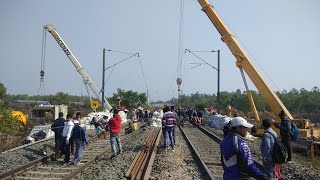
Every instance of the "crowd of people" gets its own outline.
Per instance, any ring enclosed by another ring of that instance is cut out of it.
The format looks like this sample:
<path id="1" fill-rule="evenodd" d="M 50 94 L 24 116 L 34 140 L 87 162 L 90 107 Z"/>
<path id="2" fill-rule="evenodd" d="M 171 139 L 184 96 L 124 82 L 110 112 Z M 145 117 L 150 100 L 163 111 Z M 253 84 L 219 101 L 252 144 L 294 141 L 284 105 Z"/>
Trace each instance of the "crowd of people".
<path id="1" fill-rule="evenodd" d="M 288 163 L 292 163 L 292 149 L 290 144 L 291 140 L 290 131 L 291 127 L 291 123 L 285 116 L 284 112 L 282 110 L 279 115 L 281 122 L 280 124 L 276 124 L 272 119 L 265 119 L 261 122 L 265 131 L 263 135 L 260 147 L 262 157 L 263 169 L 260 169 L 255 163 L 250 149 L 244 138 L 248 135 L 248 130 L 254 127 L 254 126 L 241 117 L 236 117 L 234 118 L 226 124 L 223 130 L 224 134 L 224 138 L 220 144 L 221 156 L 221 161 L 224 171 L 224 179 L 251 179 L 249 178 L 272 180 L 281 179 L 281 175 L 279 167 L 279 164 L 275 163 L 273 157 L 275 143 L 278 139 L 277 133 L 270 127 L 273 125 L 280 129 L 281 141 L 284 145 L 288 153 L 287 159 L 285 161 Z M 187 119 L 196 126 L 201 125 L 203 112 L 200 111 L 193 108 L 187 109 L 180 109 L 179 107 L 176 113 L 174 106 L 165 106 L 163 109 L 163 114 L 162 123 L 164 142 L 164 150 L 167 152 L 169 139 L 172 151 L 174 151 L 175 139 L 175 128 L 177 124 L 181 123 L 182 119 Z M 213 108 L 208 107 L 209 113 L 214 114 Z"/>
<path id="2" fill-rule="evenodd" d="M 64 155 L 64 161 L 63 165 L 67 167 L 70 163 L 71 165 L 70 158 L 70 153 L 75 155 L 74 156 L 74 160 L 73 162 L 76 166 L 80 164 L 81 157 L 83 153 L 84 147 L 84 143 L 88 144 L 87 136 L 86 133 L 85 129 L 80 126 L 81 113 L 77 112 L 75 117 L 72 117 L 71 113 L 66 115 L 66 119 L 63 118 L 64 115 L 61 111 L 59 114 L 59 118 L 53 121 L 51 128 L 51 130 L 55 132 L 55 154 L 53 158 L 52 157 L 52 161 L 56 161 L 60 158 L 63 153 Z"/>
<path id="3" fill-rule="evenodd" d="M 63 119 L 64 115 L 61 111 L 58 118 L 52 122 L 51 130 L 55 132 L 55 153 L 51 160 L 56 161 L 64 155 L 63 166 L 67 166 L 71 164 L 80 165 L 81 158 L 83 154 L 85 144 L 88 144 L 88 140 L 86 132 L 86 129 L 80 126 L 81 113 L 77 112 L 75 118 L 70 114 L 66 114 L 66 119 Z M 115 108 L 113 111 L 113 117 L 108 120 L 108 116 L 104 116 L 100 119 L 96 120 L 94 116 L 89 124 L 93 124 L 96 130 L 96 135 L 98 139 L 102 138 L 106 139 L 107 132 L 110 133 L 110 137 L 111 151 L 112 152 L 111 159 L 122 153 L 122 147 L 120 137 L 121 125 L 122 119 L 119 113 L 119 109 Z M 73 161 L 70 161 L 70 154 L 74 155 Z M 132 126 L 137 129 L 136 124 Z"/>
<path id="4" fill-rule="evenodd" d="M 273 157 L 274 149 L 275 144 L 278 139 L 277 133 L 270 127 L 274 124 L 280 130 L 281 140 L 285 147 L 288 153 L 287 159 L 285 161 L 288 163 L 292 163 L 292 151 L 290 143 L 291 141 L 290 131 L 291 127 L 289 120 L 285 116 L 284 112 L 282 110 L 279 115 L 281 123 L 276 125 L 272 119 L 265 119 L 261 122 L 265 131 L 263 135 L 260 147 L 262 157 L 263 169 L 260 169 L 255 165 L 251 151 L 247 143 L 243 139 L 247 134 L 249 129 L 253 127 L 253 125 L 247 122 L 244 118 L 240 117 L 236 117 L 231 120 L 224 128 L 224 138 L 220 144 L 221 154 L 221 162 L 223 166 L 224 170 L 224 179 L 246 179 L 252 177 L 256 179 L 265 179 L 270 180 L 281 179 L 281 176 L 279 166 L 275 161 Z"/>
<path id="5" fill-rule="evenodd" d="M 277 133 L 270 127 L 273 125 L 280 129 L 281 141 L 286 148 L 288 155 L 286 161 L 292 164 L 292 149 L 290 144 L 291 140 L 290 132 L 291 124 L 282 110 L 279 115 L 281 122 L 280 124 L 275 124 L 272 119 L 265 119 L 261 122 L 265 131 L 263 135 L 260 147 L 261 151 L 263 165 L 263 169 L 259 169 L 254 162 L 253 156 L 251 152 L 250 148 L 244 139 L 247 136 L 248 130 L 254 126 L 241 117 L 236 117 L 226 124 L 223 130 L 224 134 L 224 139 L 220 142 L 221 157 L 221 161 L 224 171 L 224 179 L 246 179 L 252 177 L 256 179 L 281 179 L 279 164 L 275 163 L 273 159 L 273 148 L 278 138 Z M 63 113 L 59 112 L 59 118 L 53 121 L 51 129 L 55 132 L 55 154 L 52 160 L 57 161 L 64 153 L 64 167 L 70 164 L 70 153 L 75 155 L 73 162 L 76 166 L 80 163 L 85 144 L 88 144 L 86 130 L 79 125 L 81 114 L 78 112 L 74 118 L 71 114 L 67 114 L 66 119 L 63 118 Z M 164 151 L 167 151 L 169 146 L 173 152 L 176 144 L 175 135 L 175 129 L 177 125 L 183 125 L 183 121 L 188 120 L 196 126 L 201 125 L 204 112 L 192 108 L 188 109 L 179 108 L 176 110 L 174 106 L 167 106 L 165 105 L 163 109 L 163 115 L 161 120 L 164 143 Z M 106 134 L 110 132 L 111 158 L 122 153 L 122 145 L 120 139 L 120 135 L 122 118 L 119 114 L 119 108 L 113 109 L 113 117 L 108 120 L 109 116 L 104 116 L 97 121 L 94 117 L 90 123 L 96 127 L 96 133 L 97 137 L 106 139 Z M 129 127 L 125 131 L 126 135 L 138 129 L 138 122 L 149 118 L 151 113 L 138 109 L 126 113 L 129 118 Z M 210 105 L 208 113 L 215 114 Z"/>

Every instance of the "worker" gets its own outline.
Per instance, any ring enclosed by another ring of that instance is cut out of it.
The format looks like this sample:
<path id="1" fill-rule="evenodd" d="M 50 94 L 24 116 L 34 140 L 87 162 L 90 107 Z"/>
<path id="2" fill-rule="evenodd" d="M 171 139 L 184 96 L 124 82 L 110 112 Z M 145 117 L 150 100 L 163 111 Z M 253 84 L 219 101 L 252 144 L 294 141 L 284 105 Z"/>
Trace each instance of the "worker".
<path id="1" fill-rule="evenodd" d="M 122 147 L 120 139 L 121 124 L 122 120 L 121 116 L 117 113 L 119 113 L 119 110 L 115 108 L 114 109 L 113 116 L 108 122 L 109 127 L 110 131 L 110 140 L 111 148 L 112 152 L 111 159 L 115 157 L 116 155 L 116 150 L 115 143 L 117 143 L 118 147 L 117 155 L 122 153 Z"/>
<path id="2" fill-rule="evenodd" d="M 88 144 L 87 136 L 86 135 L 86 131 L 80 126 L 80 122 L 78 120 L 74 120 L 74 125 L 72 132 L 72 136 L 76 147 L 74 157 L 74 164 L 79 166 L 81 158 L 83 153 L 84 147 L 84 143 Z"/>
<path id="3" fill-rule="evenodd" d="M 121 107 L 121 101 L 119 97 L 117 100 L 117 108 L 120 109 Z"/>
<path id="4" fill-rule="evenodd" d="M 54 161 L 58 161 L 56 160 L 60 157 L 61 153 L 64 153 L 64 150 L 63 152 L 64 147 L 62 145 L 62 140 L 63 142 L 62 136 L 63 128 L 66 121 L 63 117 L 63 112 L 59 112 L 59 117 L 55 120 L 54 120 L 52 124 L 51 129 L 54 132 L 55 136 L 55 153 L 51 160 Z"/>
<path id="5" fill-rule="evenodd" d="M 244 118 L 240 117 L 236 117 L 231 120 L 232 133 L 228 134 L 220 143 L 221 161 L 224 171 L 224 176 L 223 174 L 224 179 L 246 179 L 250 177 L 257 179 L 266 179 L 266 175 L 261 171 L 258 168 L 254 163 L 253 156 L 250 149 L 248 145 L 242 138 L 246 136 L 249 128 L 253 128 L 253 125 L 247 122 Z"/>
<path id="6" fill-rule="evenodd" d="M 102 138 L 100 137 L 104 137 L 105 140 L 106 138 L 106 132 L 105 127 L 100 120 L 98 123 L 97 121 L 96 134 L 99 140 L 100 139 Z"/>
<path id="7" fill-rule="evenodd" d="M 172 151 L 174 151 L 174 146 L 175 144 L 173 134 L 173 129 L 176 123 L 176 121 L 175 117 L 176 117 L 174 113 L 170 111 L 170 107 L 169 106 L 165 106 L 163 109 L 164 114 L 162 120 L 162 128 L 164 140 L 164 150 L 167 151 L 168 143 L 168 137 L 169 137 L 171 144 Z"/>
<path id="8" fill-rule="evenodd" d="M 263 135 L 263 136 L 260 147 L 262 158 L 263 163 L 264 171 L 269 179 L 275 179 L 276 177 L 276 163 L 274 163 L 272 157 L 273 149 L 275 141 L 274 137 L 277 138 L 277 134 L 276 133 L 271 127 L 273 120 L 271 119 L 264 119 L 262 122 L 263 127 L 265 131 L 265 132 Z"/>
<path id="9" fill-rule="evenodd" d="M 170 111 L 175 115 L 174 119 L 175 117 L 175 123 L 172 130 L 173 138 L 174 145 L 176 142 L 175 134 L 175 130 L 177 123 L 178 121 L 179 123 L 179 118 L 177 112 L 176 113 L 175 108 L 173 105 L 170 107 Z"/>
<path id="10" fill-rule="evenodd" d="M 291 124 L 289 120 L 285 117 L 285 115 L 284 111 L 281 110 L 279 114 L 279 118 L 281 119 L 281 123 L 275 126 L 280 129 L 280 133 L 281 139 L 282 144 L 286 147 L 288 155 L 287 160 L 288 163 L 292 163 L 292 155 L 291 138 Z"/>
<path id="11" fill-rule="evenodd" d="M 213 106 L 211 104 L 208 109 L 209 113 L 212 114 L 213 110 Z"/>
<path id="12" fill-rule="evenodd" d="M 65 153 L 64 164 L 62 165 L 67 166 L 70 164 L 70 141 L 72 130 L 74 126 L 73 120 L 72 119 L 72 115 L 67 113 L 66 122 L 64 126 L 62 135 L 63 137 L 63 143 L 65 148 L 64 149 Z"/>
<path id="13" fill-rule="evenodd" d="M 70 142 L 70 146 L 71 154 L 75 155 L 74 154 L 74 144 L 75 146 L 74 141 L 72 136 L 69 141 Z M 75 121 L 79 121 L 80 123 L 81 117 L 81 113 L 79 112 L 77 112 L 76 115 L 72 120 L 74 122 Z"/>
<path id="14" fill-rule="evenodd" d="M 138 122 L 136 118 L 133 119 L 132 127 L 132 131 L 136 131 L 138 128 Z"/>

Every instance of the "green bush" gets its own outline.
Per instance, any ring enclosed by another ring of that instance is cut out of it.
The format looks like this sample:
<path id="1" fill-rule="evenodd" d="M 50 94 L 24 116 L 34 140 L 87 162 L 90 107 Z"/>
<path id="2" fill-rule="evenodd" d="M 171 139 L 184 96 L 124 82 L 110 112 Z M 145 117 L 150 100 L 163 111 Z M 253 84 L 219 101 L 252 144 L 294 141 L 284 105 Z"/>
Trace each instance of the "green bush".
<path id="1" fill-rule="evenodd" d="M 11 134 L 16 133 L 20 131 L 20 123 L 17 118 L 12 117 L 11 112 L 10 110 L 6 109 L 0 109 L 0 133 L 3 134 Z"/>

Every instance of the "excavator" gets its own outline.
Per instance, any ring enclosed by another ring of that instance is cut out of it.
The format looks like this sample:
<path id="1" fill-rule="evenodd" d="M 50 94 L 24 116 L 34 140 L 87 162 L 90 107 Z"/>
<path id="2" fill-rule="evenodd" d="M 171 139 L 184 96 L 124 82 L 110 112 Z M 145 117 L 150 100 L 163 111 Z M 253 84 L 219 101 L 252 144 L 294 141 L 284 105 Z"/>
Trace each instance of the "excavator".
<path id="1" fill-rule="evenodd" d="M 271 109 L 273 113 L 277 117 L 281 110 L 284 112 L 286 117 L 292 122 L 296 123 L 300 129 L 300 137 L 310 137 L 311 133 L 310 128 L 310 120 L 302 119 L 294 119 L 293 117 L 282 102 L 275 93 L 269 86 L 258 71 L 252 62 L 249 57 L 242 48 L 237 40 L 234 35 L 232 35 L 230 31 L 219 16 L 212 5 L 206 0 L 198 0 L 198 1 L 202 8 L 221 36 L 221 39 L 227 46 L 236 59 L 236 66 L 239 68 L 243 78 L 244 78 L 243 70 L 244 70 Z M 254 112 L 255 116 L 255 124 L 257 128 L 256 134 L 259 136 L 265 131 L 261 127 L 261 123 L 252 97 L 244 79 L 252 111 Z M 273 128 L 279 135 L 279 130 L 274 127 Z M 276 123 L 280 123 L 280 118 L 277 118 Z M 319 132 L 314 132 L 317 130 L 313 130 L 313 133 L 319 134 Z"/>
<path id="2" fill-rule="evenodd" d="M 22 128 L 26 126 L 27 122 L 27 117 L 20 111 L 13 111 L 11 112 L 13 117 L 17 118 L 20 123 L 21 123 L 21 127 L 19 128 Z"/>

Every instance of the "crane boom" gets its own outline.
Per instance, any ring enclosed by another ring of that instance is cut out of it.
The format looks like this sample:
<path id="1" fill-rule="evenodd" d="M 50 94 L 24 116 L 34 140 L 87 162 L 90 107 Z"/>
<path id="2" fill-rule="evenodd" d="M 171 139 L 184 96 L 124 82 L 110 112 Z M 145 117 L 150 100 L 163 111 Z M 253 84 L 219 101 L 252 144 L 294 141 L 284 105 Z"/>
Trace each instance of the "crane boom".
<path id="1" fill-rule="evenodd" d="M 230 32 L 217 13 L 214 9 L 212 5 L 209 4 L 208 0 L 198 0 L 199 4 L 201 5 L 203 10 L 211 21 L 221 36 L 222 41 L 227 45 L 231 52 L 235 57 L 237 61 L 236 62 L 237 67 L 244 69 L 246 73 L 249 77 L 260 93 L 270 107 L 273 112 L 278 115 L 282 109 L 286 115 L 290 119 L 294 119 L 290 113 L 275 93 L 268 85 L 262 77 L 250 59 L 240 45 L 236 39 Z"/>
<path id="2" fill-rule="evenodd" d="M 102 101 L 102 97 L 99 90 L 94 82 L 86 71 L 81 65 L 77 59 L 73 54 L 61 37 L 57 31 L 52 24 L 49 24 L 44 26 L 44 29 L 51 33 L 51 34 L 68 57 L 74 66 L 75 66 L 76 70 L 80 75 L 83 79 L 84 83 L 87 84 L 99 100 L 101 103 Z M 105 106 L 108 109 L 106 110 L 111 110 L 112 108 L 106 98 L 104 98 Z"/>

